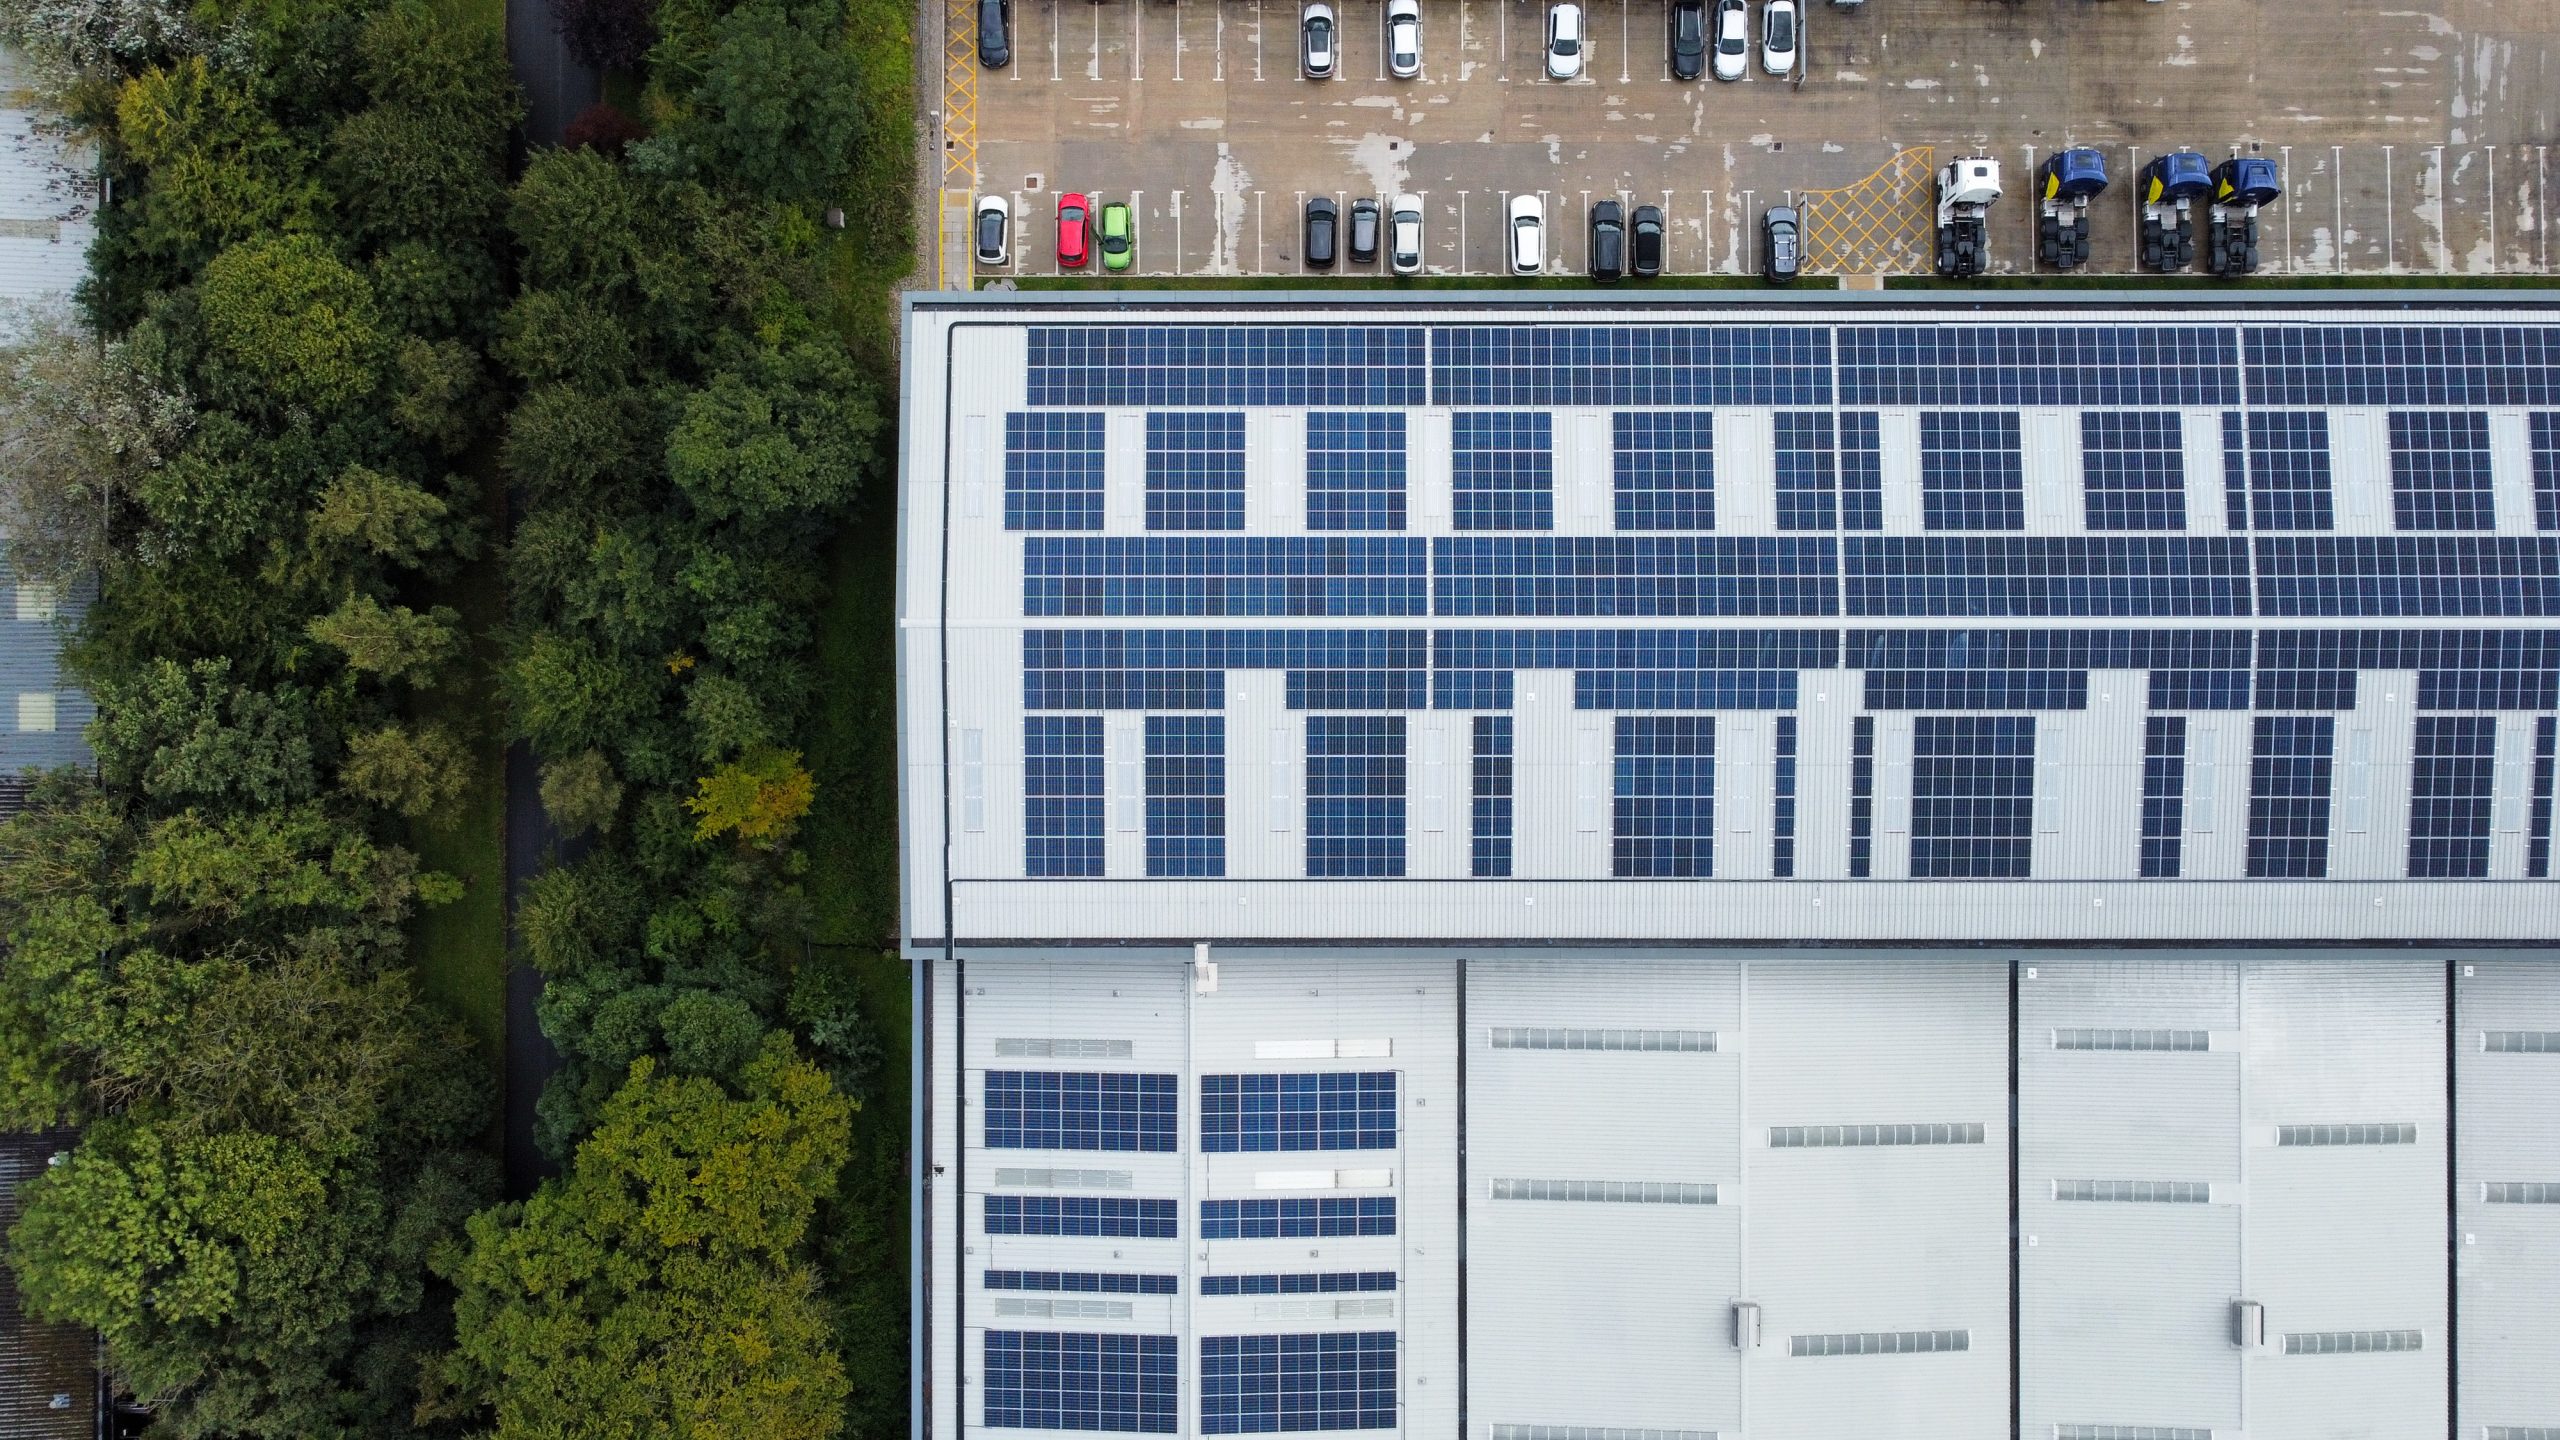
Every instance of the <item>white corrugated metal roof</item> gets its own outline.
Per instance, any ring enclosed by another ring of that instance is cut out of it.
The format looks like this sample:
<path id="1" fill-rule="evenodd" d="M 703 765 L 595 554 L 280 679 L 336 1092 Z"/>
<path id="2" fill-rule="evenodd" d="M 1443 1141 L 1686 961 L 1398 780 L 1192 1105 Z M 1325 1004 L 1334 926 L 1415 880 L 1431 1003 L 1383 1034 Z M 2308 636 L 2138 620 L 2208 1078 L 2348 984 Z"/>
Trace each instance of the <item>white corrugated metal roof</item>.
<path id="1" fill-rule="evenodd" d="M 0 47 L 0 342 L 12 336 L 25 309 L 62 304 L 86 275 L 87 252 L 94 236 L 98 189 L 94 147 L 62 132 L 59 121 L 37 108 L 24 56 Z"/>

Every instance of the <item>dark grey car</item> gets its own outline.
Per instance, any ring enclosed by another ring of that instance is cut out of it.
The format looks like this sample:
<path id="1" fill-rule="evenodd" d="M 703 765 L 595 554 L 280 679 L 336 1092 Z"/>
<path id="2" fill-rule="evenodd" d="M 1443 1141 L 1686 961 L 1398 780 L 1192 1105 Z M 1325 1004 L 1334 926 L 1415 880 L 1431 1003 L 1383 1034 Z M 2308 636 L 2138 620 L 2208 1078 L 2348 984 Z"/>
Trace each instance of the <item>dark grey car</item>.
<path id="1" fill-rule="evenodd" d="M 980 65 L 990 68 L 1003 68 L 1011 63 L 1010 38 L 1011 0 L 979 0 L 978 13 L 979 17 L 977 46 Z"/>
<path id="2" fill-rule="evenodd" d="M 1763 277 L 1771 284 L 1792 284 L 1797 277 L 1801 266 L 1801 230 L 1799 213 L 1794 207 L 1776 206 L 1768 209 L 1763 215 Z"/>
<path id="3" fill-rule="evenodd" d="M 1706 61 L 1707 41 L 1706 37 L 1707 19 L 1705 0 L 1671 0 L 1668 10 L 1670 69 L 1678 80 L 1696 80 L 1703 74 Z"/>
<path id="4" fill-rule="evenodd" d="M 1623 205 L 1617 200 L 1604 200 L 1593 204 L 1589 218 L 1588 268 L 1592 280 L 1605 284 L 1614 283 L 1624 276 L 1626 265 L 1626 237 Z"/>
<path id="5" fill-rule="evenodd" d="M 1330 198 L 1318 197 L 1307 201 L 1305 216 L 1305 260 L 1309 266 L 1330 267 L 1335 263 L 1339 217 L 1339 207 Z"/>

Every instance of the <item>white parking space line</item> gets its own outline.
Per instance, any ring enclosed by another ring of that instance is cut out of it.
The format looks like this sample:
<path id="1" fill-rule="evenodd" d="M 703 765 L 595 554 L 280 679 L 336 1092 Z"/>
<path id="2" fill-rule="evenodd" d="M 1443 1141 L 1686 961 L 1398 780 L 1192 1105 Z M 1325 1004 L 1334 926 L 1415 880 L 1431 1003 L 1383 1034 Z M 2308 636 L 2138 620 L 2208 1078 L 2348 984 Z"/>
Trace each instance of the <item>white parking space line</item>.
<path id="1" fill-rule="evenodd" d="M 2331 174 L 2333 194 L 2334 249 L 2336 258 L 2335 272 L 2343 274 L 2345 266 L 2346 233 L 2343 221 L 2343 147 L 2333 145 Z"/>
<path id="2" fill-rule="evenodd" d="M 2286 199 L 2284 211 L 2284 240 L 2285 270 L 2289 274 L 2295 270 L 2297 253 L 2294 248 L 2292 192 L 2290 186 L 2290 146 L 2279 146 L 2279 191 Z"/>
<path id="3" fill-rule="evenodd" d="M 1056 0 L 1051 0 L 1048 10 L 1052 61 L 1052 81 L 1062 80 L 1060 35 L 1063 27 L 1056 10 Z"/>
<path id="4" fill-rule="evenodd" d="M 1621 84 L 1631 83 L 1632 78 L 1628 68 L 1630 52 L 1627 12 L 1628 8 L 1628 0 L 1619 0 L 1620 24 Z"/>
<path id="5" fill-rule="evenodd" d="M 1183 190 L 1177 189 L 1171 192 L 1169 206 L 1169 218 L 1174 230 L 1174 259 L 1170 273 L 1177 276 L 1183 274 Z"/>
<path id="6" fill-rule="evenodd" d="M 2535 230 L 2537 238 L 2537 267 L 2547 275 L 2550 271 L 2548 247 L 2549 213 L 2547 202 L 2547 146 L 2537 145 L 2535 149 L 2536 172 L 2535 197 Z"/>
<path id="7" fill-rule="evenodd" d="M 1255 208 L 1256 251 L 1256 273 L 1268 273 L 1264 235 L 1263 216 L 1263 192 L 1257 188 L 1254 192 Z"/>
<path id="8" fill-rule="evenodd" d="M 1459 200 L 1457 208 L 1458 222 L 1458 240 L 1456 273 L 1462 276 L 1468 274 L 1466 241 L 1467 233 L 1467 202 L 1469 191 L 1458 191 Z"/>
<path id="9" fill-rule="evenodd" d="M 2382 147 L 2384 179 L 2382 193 L 2385 198 L 2384 209 L 2385 231 L 2384 255 L 2386 271 L 2396 273 L 2399 268 L 2396 246 L 2396 194 L 2392 182 L 2392 145 L 2385 143 Z"/>
<path id="10" fill-rule="evenodd" d="M 1131 12 L 1131 81 L 1142 82 L 1143 76 L 1144 8 L 1149 0 L 1130 0 Z"/>

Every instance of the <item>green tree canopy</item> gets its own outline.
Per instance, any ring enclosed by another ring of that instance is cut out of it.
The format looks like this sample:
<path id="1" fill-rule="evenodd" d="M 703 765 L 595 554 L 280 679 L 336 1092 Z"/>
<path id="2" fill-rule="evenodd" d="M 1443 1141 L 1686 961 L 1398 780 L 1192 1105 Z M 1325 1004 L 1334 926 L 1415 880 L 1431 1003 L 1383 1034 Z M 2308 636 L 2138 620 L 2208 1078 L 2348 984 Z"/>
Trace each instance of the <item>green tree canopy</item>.
<path id="1" fill-rule="evenodd" d="M 457 1288 L 457 1345 L 431 1373 L 429 1416 L 492 1419 L 496 1437 L 627 1434 L 815 1440 L 838 1433 L 846 1385 L 813 1280 L 800 1258 L 810 1218 L 846 1157 L 851 1104 L 777 1035 L 745 1069 L 733 1092 L 712 1079 L 662 1077 L 649 1059 L 636 1062 L 563 1179 L 547 1182 L 532 1200 L 473 1218 L 468 1251 L 447 1269 Z"/>
<path id="2" fill-rule="evenodd" d="M 200 299 L 213 359 L 234 378 L 226 390 L 237 403 L 252 405 L 259 401 L 324 410 L 349 404 L 374 388 L 384 345 L 369 284 L 314 236 L 296 235 L 250 240 L 225 251 L 207 265 Z"/>
<path id="3" fill-rule="evenodd" d="M 668 443 L 668 474 L 701 514 L 714 520 L 764 521 L 788 511 L 824 511 L 850 500 L 860 481 L 879 422 L 850 357 L 833 341 L 810 340 L 756 350 L 742 364 L 722 372 L 689 396 Z"/>

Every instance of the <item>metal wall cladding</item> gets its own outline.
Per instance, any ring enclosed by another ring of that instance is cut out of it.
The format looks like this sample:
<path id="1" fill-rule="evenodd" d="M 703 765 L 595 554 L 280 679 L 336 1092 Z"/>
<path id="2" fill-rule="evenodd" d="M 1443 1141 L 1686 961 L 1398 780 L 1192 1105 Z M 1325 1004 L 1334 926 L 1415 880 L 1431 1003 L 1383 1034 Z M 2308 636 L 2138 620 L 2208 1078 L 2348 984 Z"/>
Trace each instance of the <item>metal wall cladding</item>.
<path id="1" fill-rule="evenodd" d="M 1741 1247 L 1749 1206 L 1743 1176 L 1741 969 L 1737 964 L 1557 959 L 1474 960 L 1466 967 L 1470 1426 L 1548 1425 L 1670 1430 L 1739 1429 L 1743 1359 L 1729 1340 L 1732 1301 L 1744 1296 Z M 1717 1186 L 1715 1205 L 1491 1199 L 1494 1181 L 1516 1178 L 1676 1182 Z M 1690 1044 L 1711 1032 L 1715 1050 L 1494 1048 L 1495 1031 L 1561 1030 L 1583 1044 Z"/>
<path id="2" fill-rule="evenodd" d="M 2320 958 L 2247 961 L 2241 980 L 2246 1247 L 2242 1280 L 2248 1296 L 2265 1304 L 2270 1353 L 2248 1362 L 2244 1417 L 2254 1436 L 2441 1433 L 2446 1417 L 2445 1098 L 2444 966 L 2441 957 L 2396 958 L 2374 953 L 2348 967 Z M 2278 1340 L 2283 1333 L 2409 1329 L 2424 1332 L 2422 1351 L 2390 1354 L 2283 1355 Z M 2271 1132 L 2287 1124 L 2415 1123 L 2416 1144 L 2278 1147 Z"/>
<path id="3" fill-rule="evenodd" d="M 2457 1025 L 2453 1038 L 2457 1113 L 2455 1172 L 2456 1294 L 2459 1318 L 2458 1411 L 2465 1425 L 2560 1426 L 2560 1364 L 2553 1363 L 2555 1312 L 2560 1306 L 2560 1204 L 2484 1203 L 2483 1186 L 2498 1183 L 2560 1180 L 2560 1050 L 2489 1052 L 2483 1042 L 2489 1030 L 2560 1034 L 2560 970 L 2538 961 L 2486 959 L 2463 965 L 2455 985 Z"/>
<path id="4" fill-rule="evenodd" d="M 67 630 L 76 627 L 95 595 L 94 581 L 85 578 L 67 586 L 42 585 L 21 576 L 10 566 L 4 542 L 0 542 L 0 773 L 14 780 L 25 767 L 87 766 L 92 758 L 83 733 L 96 712 L 87 694 L 65 683 L 58 654 Z M 50 729 L 21 729 L 35 717 L 23 696 L 50 696 Z"/>
<path id="5" fill-rule="evenodd" d="M 1745 1185 L 1750 1226 L 1744 1247 L 1744 1286 L 1762 1306 L 1763 1344 L 1745 1363 L 1749 1432 L 1786 1436 L 1916 1434 L 1946 1437 L 2006 1435 L 2008 1374 L 2007 963 L 1942 956 L 1927 965 L 1892 960 L 1850 965 L 1754 964 L 1745 983 Z M 1903 1123 L 1982 1123 L 1980 1144 L 1770 1150 L 1753 1148 L 1768 1125 Z M 1969 1331 L 1969 1349 L 1954 1353 L 1803 1358 L 1788 1354 L 1789 1337 L 1801 1334 L 1948 1329 Z"/>
<path id="6" fill-rule="evenodd" d="M 2020 1399 L 2023 1433 L 2045 1434 L 2062 1424 L 2149 1424 L 2235 1428 L 2241 1416 L 2241 1362 L 2227 1335 L 2230 1301 L 2241 1292 L 2241 1211 L 2236 1202 L 2242 1159 L 2237 1031 L 2241 966 L 2233 961 L 2144 954 L 2097 961 L 2050 954 L 2021 969 L 2019 983 Z M 2056 1200 L 2054 1183 L 2066 1180 L 2202 1181 L 2220 1204 Z M 2072 1031 L 2071 1043 L 2157 1047 L 2220 1038 L 2221 1049 L 2058 1049 Z"/>

